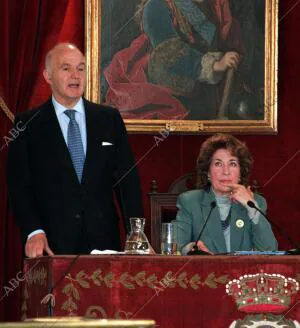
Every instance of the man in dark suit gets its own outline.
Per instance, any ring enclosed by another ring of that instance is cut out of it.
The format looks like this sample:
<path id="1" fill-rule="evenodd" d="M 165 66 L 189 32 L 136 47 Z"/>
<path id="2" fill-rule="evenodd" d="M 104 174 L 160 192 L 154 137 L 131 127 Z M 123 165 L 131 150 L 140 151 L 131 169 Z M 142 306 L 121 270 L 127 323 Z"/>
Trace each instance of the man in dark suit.
<path id="1" fill-rule="evenodd" d="M 124 124 L 119 112 L 115 109 L 95 104 L 82 98 L 86 81 L 85 58 L 78 48 L 71 44 L 66 43 L 57 45 L 47 54 L 44 75 L 52 90 L 52 98 L 37 108 L 24 113 L 17 118 L 15 124 L 24 131 L 10 144 L 8 158 L 8 184 L 10 200 L 14 214 L 22 232 L 25 243 L 25 254 L 30 257 L 42 256 L 45 251 L 48 255 L 59 254 L 87 254 L 93 249 L 120 249 L 119 223 L 114 204 L 114 190 L 115 190 L 124 219 L 126 231 L 129 232 L 129 217 L 134 216 L 142 216 L 143 212 L 140 191 L 139 180 Z"/>

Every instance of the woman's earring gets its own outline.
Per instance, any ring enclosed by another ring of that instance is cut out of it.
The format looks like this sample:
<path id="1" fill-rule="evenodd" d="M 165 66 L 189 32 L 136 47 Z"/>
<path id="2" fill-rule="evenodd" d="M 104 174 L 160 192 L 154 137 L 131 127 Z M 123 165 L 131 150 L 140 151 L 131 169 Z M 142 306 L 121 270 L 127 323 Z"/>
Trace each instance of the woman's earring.
<path id="1" fill-rule="evenodd" d="M 212 181 L 211 180 L 210 174 L 207 174 L 207 177 L 208 181 Z"/>

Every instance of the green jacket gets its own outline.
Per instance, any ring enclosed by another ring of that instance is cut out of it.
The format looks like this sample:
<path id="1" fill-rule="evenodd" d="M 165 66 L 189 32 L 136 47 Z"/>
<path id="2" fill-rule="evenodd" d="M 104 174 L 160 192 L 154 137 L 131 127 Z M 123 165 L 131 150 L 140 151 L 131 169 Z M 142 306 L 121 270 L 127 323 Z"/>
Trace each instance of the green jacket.
<path id="1" fill-rule="evenodd" d="M 270 225 L 268 221 L 261 215 L 257 224 L 250 221 L 247 210 L 245 207 L 238 203 L 233 203 L 231 211 L 230 230 L 230 238 L 231 252 L 236 251 L 247 251 L 251 250 L 268 251 L 276 251 L 278 246 Z M 178 211 L 176 219 L 178 232 L 177 237 L 178 244 L 180 249 L 187 244 L 196 240 L 203 225 L 205 220 L 208 216 L 211 206 L 211 201 L 216 201 L 215 196 L 212 189 L 206 190 L 192 190 L 179 195 L 177 202 Z M 201 239 L 210 251 L 214 253 L 224 253 L 227 251 L 218 208 L 217 205 L 212 211 L 211 215 L 203 232 Z M 262 196 L 255 194 L 254 197 L 260 209 L 265 213 L 267 208 L 265 199 Z"/>

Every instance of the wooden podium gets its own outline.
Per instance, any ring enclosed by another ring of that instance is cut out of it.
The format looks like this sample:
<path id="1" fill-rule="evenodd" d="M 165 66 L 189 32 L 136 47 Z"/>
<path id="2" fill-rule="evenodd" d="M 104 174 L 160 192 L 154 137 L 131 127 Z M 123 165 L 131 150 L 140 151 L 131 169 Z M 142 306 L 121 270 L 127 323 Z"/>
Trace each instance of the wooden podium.
<path id="1" fill-rule="evenodd" d="M 244 318 L 246 314 L 239 312 L 233 299 L 227 295 L 225 287 L 229 280 L 236 279 L 243 275 L 263 272 L 271 274 L 280 274 L 300 281 L 300 256 L 196 256 L 192 257 L 178 256 L 147 255 L 142 256 L 106 255 L 104 256 L 63 256 L 45 257 L 25 260 L 25 266 L 24 297 L 22 305 L 23 318 L 79 316 L 106 319 L 153 319 L 160 328 L 210 327 L 219 328 L 228 327 L 235 320 Z M 288 313 L 288 318 L 300 321 L 300 297 L 299 292 L 291 302 L 291 308 Z"/>

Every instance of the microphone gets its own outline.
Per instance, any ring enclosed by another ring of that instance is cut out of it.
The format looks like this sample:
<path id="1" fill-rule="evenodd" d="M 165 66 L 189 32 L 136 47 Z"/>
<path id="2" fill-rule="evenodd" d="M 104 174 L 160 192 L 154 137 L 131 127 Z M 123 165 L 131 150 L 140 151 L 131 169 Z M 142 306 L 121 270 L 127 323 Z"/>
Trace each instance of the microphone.
<path id="1" fill-rule="evenodd" d="M 213 210 L 216 206 L 216 202 L 214 201 L 212 201 L 210 205 L 211 207 L 208 215 L 197 238 L 193 247 L 187 254 L 188 255 L 211 255 L 210 253 L 200 250 L 197 244 L 199 241 L 205 228 Z"/>
<path id="2" fill-rule="evenodd" d="M 292 246 L 292 247 L 296 247 L 296 248 L 289 250 L 286 251 L 286 254 L 291 255 L 299 255 L 300 253 L 300 248 L 297 248 L 297 247 L 294 242 L 289 236 L 283 228 L 276 224 L 267 217 L 263 211 L 254 204 L 254 202 L 250 201 L 248 201 L 247 204 L 250 208 L 254 208 L 255 209 L 262 215 L 266 218 L 269 223 L 279 231 L 280 231 L 282 236 L 286 238 Z"/>

